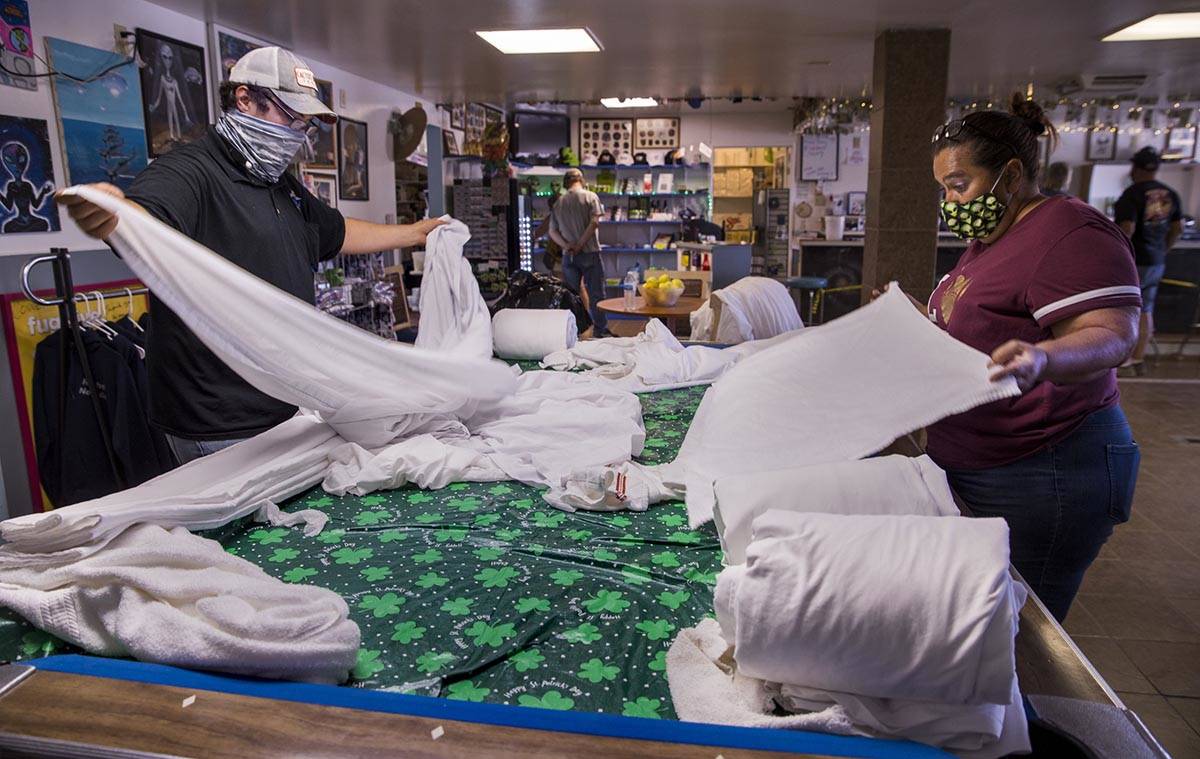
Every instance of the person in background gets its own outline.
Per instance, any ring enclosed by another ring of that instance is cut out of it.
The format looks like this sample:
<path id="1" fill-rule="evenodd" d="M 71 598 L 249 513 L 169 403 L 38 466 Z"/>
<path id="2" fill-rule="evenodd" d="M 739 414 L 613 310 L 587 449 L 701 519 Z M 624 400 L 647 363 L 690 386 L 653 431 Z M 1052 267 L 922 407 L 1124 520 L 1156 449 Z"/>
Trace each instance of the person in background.
<path id="1" fill-rule="evenodd" d="M 548 196 L 548 213 L 531 235 L 535 246 L 539 240 L 545 239 L 542 262 L 549 274 L 554 275 L 561 262 L 563 253 L 562 248 L 549 235 L 552 216 L 554 207 L 560 196 L 556 193 Z"/>
<path id="2" fill-rule="evenodd" d="M 605 296 L 605 275 L 601 257 L 598 229 L 603 208 L 597 195 L 585 188 L 582 171 L 571 167 L 564 176 L 564 192 L 551 210 L 549 235 L 563 250 L 563 278 L 567 285 L 579 292 L 581 280 L 587 291 L 589 312 L 593 322 L 593 337 L 604 337 L 613 335 L 607 328 L 606 316 L 597 306 Z"/>
<path id="3" fill-rule="evenodd" d="M 338 117 L 320 101 L 313 74 L 304 62 L 280 47 L 263 47 L 246 54 L 235 65 L 219 92 L 223 113 L 202 138 L 159 157 L 133 181 L 127 194 L 111 184 L 95 184 L 96 189 L 127 199 L 161 221 L 273 285 L 311 304 L 315 303 L 313 273 L 318 263 L 340 254 L 358 254 L 425 244 L 427 233 L 443 222 L 432 219 L 411 225 L 386 225 L 346 218 L 316 198 L 287 170 L 318 118 L 332 124 Z M 176 459 L 182 464 L 259 434 L 293 416 L 297 409 L 257 390 L 217 358 L 178 316 L 157 299 L 151 298 L 151 324 L 146 348 L 151 422 L 165 433 Z M 117 228 L 118 217 L 75 195 L 57 198 L 86 234 L 104 241 Z"/>
<path id="4" fill-rule="evenodd" d="M 1132 158 L 1131 176 L 1133 184 L 1124 191 L 1115 206 L 1115 221 L 1132 242 L 1142 291 L 1142 304 L 1137 343 L 1126 365 L 1137 375 L 1144 374 L 1144 354 L 1154 332 L 1153 313 L 1158 288 L 1165 272 L 1167 254 L 1182 234 L 1181 207 L 1180 198 L 1174 190 L 1156 179 L 1156 174 L 1160 164 L 1160 156 L 1154 148 L 1147 146 L 1138 151 Z"/>
<path id="5" fill-rule="evenodd" d="M 1041 185 L 1041 191 L 1044 196 L 1051 197 L 1068 194 L 1065 188 L 1070 184 L 1071 169 L 1065 162 L 1053 162 L 1046 168 Z"/>
<path id="6" fill-rule="evenodd" d="M 1064 620 L 1086 571 L 1117 524 L 1129 520 L 1140 454 L 1119 402 L 1115 371 L 1134 348 L 1140 292 L 1129 241 L 1104 215 L 1073 197 L 1043 197 L 1036 184 L 1040 138 L 1055 139 L 1054 130 L 1039 105 L 1014 94 L 1010 112 L 979 111 L 940 126 L 933 135 L 933 175 L 946 193 L 940 209 L 949 229 L 970 242 L 954 269 L 937 285 L 927 304 L 913 303 L 951 336 L 992 357 L 993 379 L 1014 378 L 1023 394 L 951 416 L 929 427 L 927 454 L 946 471 L 949 483 L 975 516 L 1004 518 L 1010 529 L 1011 561 L 1057 619 Z"/>

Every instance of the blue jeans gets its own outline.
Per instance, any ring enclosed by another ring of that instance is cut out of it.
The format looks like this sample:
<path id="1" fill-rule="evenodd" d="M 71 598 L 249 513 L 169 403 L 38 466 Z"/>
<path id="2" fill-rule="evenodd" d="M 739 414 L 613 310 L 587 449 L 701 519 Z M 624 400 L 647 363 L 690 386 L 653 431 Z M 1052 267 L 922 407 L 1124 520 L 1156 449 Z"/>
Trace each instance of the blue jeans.
<path id="1" fill-rule="evenodd" d="M 220 451 L 242 441 L 243 438 L 214 441 L 192 440 L 164 434 L 169 446 L 180 466 L 191 461 Z"/>
<path id="2" fill-rule="evenodd" d="M 1153 313 L 1158 290 L 1165 273 L 1166 268 L 1165 264 L 1137 266 L 1139 276 L 1143 302 L 1142 313 Z"/>
<path id="3" fill-rule="evenodd" d="M 565 283 L 577 292 L 581 292 L 580 287 L 581 279 L 588 292 L 589 313 L 594 325 L 593 335 L 598 335 L 607 331 L 607 317 L 598 307 L 598 303 L 606 297 L 605 276 L 599 252 L 584 252 L 573 255 L 563 255 L 563 278 Z"/>
<path id="4" fill-rule="evenodd" d="M 1086 571 L 1116 526 L 1129 520 L 1141 454 L 1120 405 L 1092 413 L 1069 437 L 1032 455 L 1007 465 L 981 470 L 948 470 L 947 474 L 951 487 L 977 517 L 1004 517 L 1010 529 L 1010 560 L 1059 622 L 1065 618 Z"/>

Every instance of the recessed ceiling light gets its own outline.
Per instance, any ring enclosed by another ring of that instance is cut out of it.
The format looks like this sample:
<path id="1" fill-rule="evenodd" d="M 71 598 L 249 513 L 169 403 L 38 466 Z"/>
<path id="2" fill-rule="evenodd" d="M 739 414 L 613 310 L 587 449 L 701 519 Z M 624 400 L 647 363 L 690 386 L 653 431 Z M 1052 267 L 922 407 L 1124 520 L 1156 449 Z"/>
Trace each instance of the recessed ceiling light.
<path id="1" fill-rule="evenodd" d="M 1102 41 L 1141 41 L 1194 38 L 1200 37 L 1200 12 L 1184 12 L 1180 13 L 1165 13 L 1157 14 L 1119 30 L 1103 38 Z"/>
<path id="2" fill-rule="evenodd" d="M 477 31 L 476 34 L 505 54 L 529 54 L 598 52 L 601 48 L 594 36 L 586 28 L 565 28 L 561 29 L 541 29 Z"/>
<path id="3" fill-rule="evenodd" d="M 659 104 L 654 98 L 645 97 L 623 98 L 601 98 L 600 103 L 607 108 L 632 108 L 636 107 L 641 108 L 655 107 Z"/>

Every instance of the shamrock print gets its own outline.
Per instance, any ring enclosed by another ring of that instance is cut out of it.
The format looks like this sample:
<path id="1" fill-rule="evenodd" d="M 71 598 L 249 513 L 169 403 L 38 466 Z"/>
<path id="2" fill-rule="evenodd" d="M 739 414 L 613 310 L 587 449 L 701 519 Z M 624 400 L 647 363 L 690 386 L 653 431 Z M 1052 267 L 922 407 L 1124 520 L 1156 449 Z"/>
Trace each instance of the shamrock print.
<path id="1" fill-rule="evenodd" d="M 493 547 L 485 547 L 475 550 L 474 554 L 480 561 L 487 562 L 496 560 L 505 553 L 504 549 Z"/>
<path id="2" fill-rule="evenodd" d="M 391 529 L 379 533 L 376 538 L 383 543 L 389 543 L 402 541 L 407 539 L 407 534 L 401 530 L 397 529 Z"/>
<path id="3" fill-rule="evenodd" d="M 419 554 L 413 555 L 412 560 L 418 564 L 427 564 L 439 561 L 444 557 L 440 550 L 430 548 Z"/>
<path id="4" fill-rule="evenodd" d="M 541 556 L 545 550 L 545 546 L 541 544 L 537 543 L 531 543 L 525 548 L 528 552 L 535 556 Z"/>
<path id="5" fill-rule="evenodd" d="M 617 515 L 611 518 L 609 523 L 619 528 L 626 528 L 632 525 L 632 521 L 626 517 Z"/>
<path id="6" fill-rule="evenodd" d="M 643 633 L 651 640 L 662 640 L 669 637 L 675 626 L 667 620 L 658 619 L 652 621 L 648 620 L 644 620 L 635 625 L 635 629 Z"/>
<path id="7" fill-rule="evenodd" d="M 312 508 L 325 508 L 334 504 L 334 499 L 328 496 L 323 496 L 305 501 L 305 506 Z"/>
<path id="8" fill-rule="evenodd" d="M 377 596 L 369 594 L 363 597 L 358 604 L 359 609 L 370 612 L 377 618 L 398 614 L 401 607 L 407 600 L 390 591 L 381 596 Z"/>
<path id="9" fill-rule="evenodd" d="M 57 640 L 44 631 L 35 629 L 27 632 L 22 636 L 20 649 L 23 657 L 48 656 L 58 647 Z"/>
<path id="10" fill-rule="evenodd" d="M 518 576 L 517 570 L 511 567 L 506 566 L 499 568 L 486 568 L 474 576 L 475 580 L 481 581 L 484 588 L 503 588 L 508 586 L 509 581 Z"/>
<path id="11" fill-rule="evenodd" d="M 522 510 L 526 510 L 533 507 L 534 503 L 533 499 L 520 499 L 510 503 L 512 507 Z"/>
<path id="12" fill-rule="evenodd" d="M 476 621 L 471 627 L 466 630 L 466 636 L 471 637 L 476 646 L 488 645 L 494 648 L 500 647 L 506 640 L 515 636 L 515 629 L 513 624 L 509 623 L 498 625 L 490 625 L 482 621 Z"/>
<path id="13" fill-rule="evenodd" d="M 315 569 L 304 567 L 294 567 L 286 571 L 282 576 L 283 580 L 290 583 L 302 583 L 308 578 L 317 575 L 318 571 Z"/>
<path id="14" fill-rule="evenodd" d="M 673 610 L 678 610 L 684 602 L 685 602 L 692 596 L 689 592 L 681 590 L 676 592 L 663 591 L 658 595 L 657 600 L 664 606 Z"/>
<path id="15" fill-rule="evenodd" d="M 630 607 L 630 602 L 622 599 L 623 592 L 602 590 L 597 592 L 595 596 L 584 601 L 584 606 L 588 612 L 595 614 L 604 612 L 619 613 Z"/>
<path id="16" fill-rule="evenodd" d="M 697 532 L 683 531 L 678 531 L 671 534 L 667 539 L 672 542 L 687 544 L 696 544 L 701 542 L 701 537 Z"/>
<path id="17" fill-rule="evenodd" d="M 453 700 L 461 700 L 473 702 L 482 702 L 485 697 L 491 692 L 490 689 L 475 686 L 473 682 L 469 680 L 465 680 L 453 684 L 449 686 L 446 698 Z"/>
<path id="18" fill-rule="evenodd" d="M 368 567 L 360 570 L 360 574 L 367 582 L 378 582 L 388 577 L 392 574 L 392 570 L 387 567 Z"/>
<path id="19" fill-rule="evenodd" d="M 519 672 L 524 672 L 535 669 L 541 665 L 545 660 L 538 649 L 527 649 L 512 655 L 509 659 L 513 664 L 515 669 Z"/>
<path id="20" fill-rule="evenodd" d="M 475 498 L 469 497 L 467 498 L 456 498 L 448 500 L 447 505 L 456 509 L 460 512 L 470 512 L 478 509 L 480 505 L 480 501 Z"/>
<path id="21" fill-rule="evenodd" d="M 587 541 L 591 537 L 592 533 L 590 530 L 577 529 L 565 531 L 564 535 L 569 539 L 581 542 Z"/>
<path id="22" fill-rule="evenodd" d="M 655 656 L 648 665 L 649 669 L 660 672 L 665 672 L 666 668 L 666 652 L 661 650 L 656 653 Z"/>
<path id="23" fill-rule="evenodd" d="M 440 670 L 449 664 L 454 661 L 455 657 L 451 653 L 429 651 L 417 658 L 418 670 L 427 674 L 431 674 Z"/>
<path id="24" fill-rule="evenodd" d="M 459 528 L 448 528 L 439 530 L 434 533 L 435 540 L 440 543 L 447 542 L 460 542 L 468 535 L 468 530 Z"/>
<path id="25" fill-rule="evenodd" d="M 443 586 L 447 584 L 449 580 L 435 572 L 429 572 L 420 576 L 416 582 L 419 587 L 426 589 Z"/>
<path id="26" fill-rule="evenodd" d="M 550 610 L 550 601 L 544 598 L 526 597 L 518 600 L 516 606 L 518 613 L 527 614 L 535 611 L 542 612 L 546 612 Z"/>
<path id="27" fill-rule="evenodd" d="M 357 565 L 363 561 L 373 557 L 373 549 L 369 548 L 353 549 L 346 547 L 333 552 L 332 556 L 335 558 L 335 563 L 345 565 Z"/>
<path id="28" fill-rule="evenodd" d="M 554 528 L 559 526 L 566 520 L 566 514 L 562 512 L 557 512 L 550 514 L 539 511 L 534 513 L 531 521 L 536 527 L 545 528 Z"/>
<path id="29" fill-rule="evenodd" d="M 440 608 L 441 611 L 446 612 L 451 616 L 465 616 L 469 614 L 474 603 L 474 599 L 470 599 L 459 597 L 452 600 L 446 601 Z"/>
<path id="30" fill-rule="evenodd" d="M 540 698 L 527 694 L 523 694 L 518 697 L 518 704 L 522 706 L 547 709 L 562 710 L 570 710 L 574 705 L 574 700 L 564 696 L 556 690 L 549 691 Z"/>
<path id="31" fill-rule="evenodd" d="M 235 546 L 230 546 L 223 549 L 231 555 L 238 556 L 240 555 L 240 550 Z"/>
<path id="32" fill-rule="evenodd" d="M 627 533 L 615 542 L 619 545 L 629 547 L 638 545 L 643 543 L 642 539 L 635 535 Z"/>
<path id="33" fill-rule="evenodd" d="M 510 486 L 503 484 L 498 484 L 488 489 L 488 493 L 494 496 L 499 497 L 511 494 L 513 490 Z"/>
<path id="34" fill-rule="evenodd" d="M 249 538 L 264 546 L 270 544 L 281 543 L 289 531 L 285 528 L 277 528 L 269 530 L 259 529 L 250 533 Z"/>
<path id="35" fill-rule="evenodd" d="M 419 524 L 431 524 L 440 521 L 443 517 L 443 515 L 439 513 L 434 513 L 426 512 L 416 516 L 415 519 Z"/>
<path id="36" fill-rule="evenodd" d="M 405 621 L 395 625 L 391 640 L 407 645 L 414 641 L 422 638 L 427 628 L 420 626 L 415 622 L 411 621 Z"/>
<path id="37" fill-rule="evenodd" d="M 665 551 L 654 554 L 651 558 L 652 563 L 663 568 L 673 568 L 681 566 L 677 554 L 670 551 Z"/>
<path id="38" fill-rule="evenodd" d="M 300 551 L 290 548 L 275 549 L 271 556 L 266 559 L 270 562 L 280 563 L 292 560 L 300 556 Z"/>
<path id="39" fill-rule="evenodd" d="M 549 576 L 555 584 L 569 587 L 584 576 L 583 573 L 576 570 L 557 570 Z"/>
<path id="40" fill-rule="evenodd" d="M 432 501 L 435 499 L 430 495 L 423 492 L 416 492 L 407 496 L 407 501 L 409 504 L 418 505 Z"/>
<path id="41" fill-rule="evenodd" d="M 373 508 L 384 504 L 388 501 L 384 496 L 378 495 L 369 495 L 361 498 L 359 501 L 360 505 L 369 508 Z"/>
<path id="42" fill-rule="evenodd" d="M 611 681 L 615 679 L 619 672 L 619 668 L 615 666 L 605 665 L 601 659 L 597 658 L 593 658 L 583 664 L 577 674 L 581 678 L 597 684 L 603 681 Z"/>
<path id="43" fill-rule="evenodd" d="M 315 538 L 315 539 L 324 544 L 329 545 L 335 544 L 341 541 L 345 534 L 345 530 L 341 529 L 336 529 L 334 530 L 325 530 Z"/>
<path id="44" fill-rule="evenodd" d="M 384 664 L 378 660 L 382 652 L 378 650 L 360 649 L 357 653 L 355 665 L 351 672 L 353 679 L 362 680 L 368 679 L 385 668 Z"/>
<path id="45" fill-rule="evenodd" d="M 592 553 L 593 558 L 598 561 L 615 561 L 619 558 L 617 554 L 607 549 L 599 548 Z"/>
<path id="46" fill-rule="evenodd" d="M 582 643 L 589 644 L 599 640 L 601 636 L 597 627 L 590 623 L 583 623 L 577 627 L 566 631 L 562 635 L 563 639 L 571 643 Z"/>
<path id="47" fill-rule="evenodd" d="M 686 518 L 682 514 L 664 513 L 657 517 L 661 523 L 668 527 L 677 527 L 681 526 L 686 522 Z"/>
<path id="48" fill-rule="evenodd" d="M 660 719 L 661 715 L 658 713 L 662 702 L 658 699 L 652 699 L 645 697 L 640 697 L 633 701 L 625 701 L 622 713 L 624 716 L 656 719 Z"/>
<path id="49" fill-rule="evenodd" d="M 364 511 L 356 515 L 355 522 L 358 526 L 373 526 L 385 521 L 389 518 L 390 513 L 386 511 Z"/>
<path id="50" fill-rule="evenodd" d="M 703 572 L 698 569 L 691 569 L 684 575 L 688 580 L 709 585 L 716 585 L 717 572 Z"/>
<path id="51" fill-rule="evenodd" d="M 511 542 L 522 534 L 521 529 L 509 528 L 497 530 L 494 533 L 497 538 L 506 542 Z"/>
<path id="52" fill-rule="evenodd" d="M 649 581 L 650 574 L 648 570 L 636 564 L 630 564 L 628 567 L 622 570 L 622 574 L 626 582 L 632 585 L 640 585 Z"/>
<path id="53" fill-rule="evenodd" d="M 471 486 L 467 483 L 454 483 L 449 486 L 448 490 L 455 492 L 459 492 L 467 489 Z"/>
<path id="54" fill-rule="evenodd" d="M 501 516 L 495 513 L 489 514 L 481 514 L 476 517 L 473 523 L 474 526 L 485 527 L 490 526 L 496 523 L 500 520 Z"/>

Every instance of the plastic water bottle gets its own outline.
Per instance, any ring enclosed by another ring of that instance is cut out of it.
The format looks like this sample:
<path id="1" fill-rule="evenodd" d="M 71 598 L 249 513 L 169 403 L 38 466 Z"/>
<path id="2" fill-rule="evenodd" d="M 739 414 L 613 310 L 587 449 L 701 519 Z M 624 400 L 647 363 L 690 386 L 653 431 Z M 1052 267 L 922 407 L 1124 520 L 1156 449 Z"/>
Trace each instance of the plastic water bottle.
<path id="1" fill-rule="evenodd" d="M 636 305 L 635 298 L 637 287 L 639 283 L 639 276 L 636 269 L 630 269 L 626 273 L 622 287 L 623 288 L 624 304 L 625 308 L 630 310 L 634 309 Z"/>

